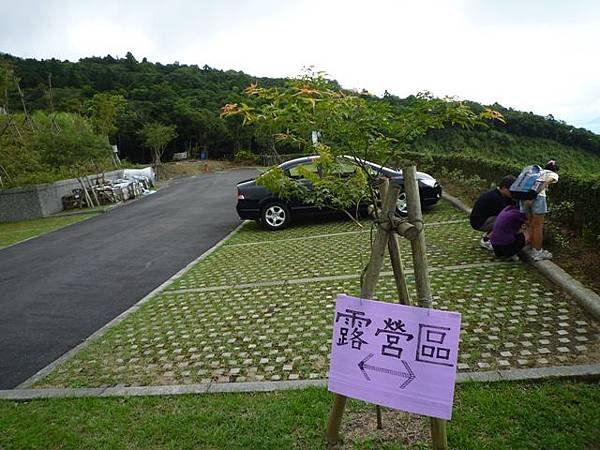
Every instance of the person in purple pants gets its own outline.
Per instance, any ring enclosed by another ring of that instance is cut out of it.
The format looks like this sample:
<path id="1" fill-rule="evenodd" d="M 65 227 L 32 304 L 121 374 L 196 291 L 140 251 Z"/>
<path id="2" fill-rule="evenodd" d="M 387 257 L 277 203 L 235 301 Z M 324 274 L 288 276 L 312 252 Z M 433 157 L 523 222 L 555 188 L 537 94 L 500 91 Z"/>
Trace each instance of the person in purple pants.
<path id="1" fill-rule="evenodd" d="M 517 206 L 509 205 L 498 214 L 491 233 L 489 237 L 495 255 L 500 258 L 507 259 L 518 260 L 517 253 L 526 245 L 527 237 L 522 231 L 523 225 L 527 223 L 527 218 L 526 214 L 521 212 Z"/>

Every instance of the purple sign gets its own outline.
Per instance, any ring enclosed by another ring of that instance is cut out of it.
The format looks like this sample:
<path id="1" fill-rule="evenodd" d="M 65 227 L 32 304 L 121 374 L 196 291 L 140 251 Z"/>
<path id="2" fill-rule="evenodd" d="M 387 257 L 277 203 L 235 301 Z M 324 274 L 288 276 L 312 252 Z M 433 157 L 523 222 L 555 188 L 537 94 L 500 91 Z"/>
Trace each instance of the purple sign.
<path id="1" fill-rule="evenodd" d="M 328 386 L 330 391 L 346 396 L 405 411 L 443 419 L 451 419 L 461 318 L 459 313 L 367 300 L 338 294 L 334 319 L 330 372 Z"/>

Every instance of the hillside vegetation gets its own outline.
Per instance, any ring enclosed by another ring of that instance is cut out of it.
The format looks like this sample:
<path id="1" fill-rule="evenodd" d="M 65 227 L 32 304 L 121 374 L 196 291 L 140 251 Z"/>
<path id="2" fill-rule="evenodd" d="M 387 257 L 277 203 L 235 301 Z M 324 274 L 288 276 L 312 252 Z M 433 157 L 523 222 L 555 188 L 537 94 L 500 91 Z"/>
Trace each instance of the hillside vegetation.
<path id="1" fill-rule="evenodd" d="M 207 149 L 217 156 L 230 155 L 241 149 L 259 153 L 268 150 L 272 144 L 269 131 L 243 127 L 237 118 L 222 119 L 219 114 L 223 105 L 244 102 L 244 89 L 253 82 L 265 87 L 283 85 L 284 79 L 259 78 L 237 71 L 225 71 L 205 66 L 151 63 L 144 58 L 140 63 L 129 52 L 125 58 L 101 57 L 84 58 L 76 62 L 62 61 L 55 59 L 46 60 L 24 59 L 0 53 L 0 64 L 14 68 L 14 75 L 19 78 L 26 105 L 31 110 L 43 109 L 88 114 L 91 100 L 97 93 L 109 93 L 122 96 L 126 100 L 125 107 L 117 118 L 117 128 L 111 136 L 112 143 L 117 143 L 126 158 L 138 162 L 149 161 L 149 153 L 143 150 L 137 131 L 145 123 L 151 121 L 176 125 L 178 137 L 170 147 L 171 153 L 177 149 Z M 501 158 L 502 149 L 512 147 L 509 158 L 522 152 L 523 160 L 529 162 L 527 152 L 536 157 L 545 156 L 545 149 L 556 150 L 560 157 L 579 159 L 582 167 L 600 157 L 600 137 L 587 130 L 570 126 L 549 116 L 545 117 L 513 110 L 496 104 L 490 106 L 504 115 L 507 124 L 496 122 L 489 130 L 440 130 L 432 132 L 423 143 L 434 149 L 489 151 Z M 402 99 L 386 93 L 382 99 L 373 97 L 373 101 L 386 101 L 399 110 L 414 101 L 414 97 Z M 8 109 L 13 112 L 21 110 L 21 100 L 16 89 L 12 87 L 7 91 Z M 484 107 L 473 102 L 466 102 L 476 113 Z"/>
<path id="2" fill-rule="evenodd" d="M 162 158 L 169 159 L 174 151 L 190 151 L 193 156 L 205 150 L 211 158 L 228 158 L 241 151 L 246 155 L 268 153 L 297 153 L 304 148 L 274 140 L 272 129 L 258 125 L 244 126 L 241 116 L 221 116 L 223 106 L 242 104 L 248 100 L 244 90 L 252 83 L 262 87 L 284 87 L 286 79 L 256 78 L 242 72 L 174 63 L 165 65 L 136 59 L 130 52 L 124 58 L 104 57 L 83 58 L 77 62 L 27 59 L 0 53 L 0 176 L 11 181 L 3 187 L 33 182 L 50 181 L 65 174 L 78 173 L 111 164 L 109 144 L 118 144 L 121 158 L 137 163 L 151 162 L 151 151 L 140 132 L 149 122 L 174 127 L 176 138 L 169 143 Z M 426 134 L 407 141 L 402 149 L 436 161 L 437 165 L 474 173 L 491 181 L 507 170 L 514 172 L 525 165 L 557 159 L 562 167 L 557 199 L 574 203 L 579 230 L 586 226 L 599 227 L 597 213 L 583 211 L 600 203 L 600 137 L 587 130 L 571 126 L 550 116 L 544 117 L 495 104 L 486 106 L 503 114 L 505 121 L 494 121 L 468 128 L 453 126 L 429 130 Z M 373 104 L 386 104 L 400 116 L 419 100 L 418 96 L 400 98 L 387 93 L 381 98 L 363 92 L 358 94 Z M 487 107 L 473 102 L 464 102 L 476 114 Z M 62 147 L 70 158 L 61 156 Z M 86 138 L 79 140 L 77 129 Z M 331 85 L 339 89 L 339 84 L 331 80 Z"/>

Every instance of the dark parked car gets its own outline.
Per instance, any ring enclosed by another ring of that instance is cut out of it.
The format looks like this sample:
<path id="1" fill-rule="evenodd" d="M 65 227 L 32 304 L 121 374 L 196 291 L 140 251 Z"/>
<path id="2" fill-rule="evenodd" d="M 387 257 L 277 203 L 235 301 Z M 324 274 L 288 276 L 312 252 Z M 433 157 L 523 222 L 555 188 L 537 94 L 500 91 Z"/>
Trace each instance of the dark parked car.
<path id="1" fill-rule="evenodd" d="M 332 211 L 327 209 L 305 204 L 298 200 L 282 201 L 266 188 L 257 184 L 255 178 L 237 184 L 237 211 L 241 219 L 258 220 L 265 228 L 273 230 L 281 229 L 288 225 L 295 216 L 305 214 L 314 214 Z M 426 209 L 435 205 L 441 197 L 442 189 L 439 183 L 431 176 L 422 172 L 417 172 L 417 176 L 422 207 Z M 319 168 L 316 162 L 317 156 L 307 156 L 282 163 L 279 166 L 287 176 L 297 179 L 301 182 L 309 183 L 301 177 L 299 168 L 301 167 L 318 173 Z M 374 174 L 381 174 L 389 178 L 391 182 L 402 187 L 404 182 L 402 172 L 366 161 L 360 161 L 372 170 Z M 354 157 L 343 157 L 345 164 L 341 166 L 350 173 L 360 168 Z M 406 198 L 405 193 L 401 192 L 397 204 L 397 214 L 406 215 Z M 368 205 L 361 205 L 365 210 Z"/>

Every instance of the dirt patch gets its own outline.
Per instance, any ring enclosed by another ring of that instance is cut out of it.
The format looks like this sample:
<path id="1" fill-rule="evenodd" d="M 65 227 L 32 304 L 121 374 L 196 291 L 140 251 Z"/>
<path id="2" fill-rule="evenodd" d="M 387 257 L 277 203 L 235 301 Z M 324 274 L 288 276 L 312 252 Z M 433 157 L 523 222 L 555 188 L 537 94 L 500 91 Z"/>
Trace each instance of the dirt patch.
<path id="1" fill-rule="evenodd" d="M 194 175 L 211 172 L 230 169 L 248 167 L 253 165 L 243 161 L 200 160 L 187 160 L 185 161 L 175 161 L 162 164 L 159 170 L 161 181 L 165 181 L 174 178 Z"/>
<path id="2" fill-rule="evenodd" d="M 444 176 L 439 176 L 438 180 L 441 184 L 444 190 L 456 197 L 460 199 L 468 206 L 473 205 L 480 194 L 482 192 L 480 187 L 476 187 L 462 183 L 458 181 Z"/>
<path id="3" fill-rule="evenodd" d="M 376 448 L 382 444 L 401 444 L 408 449 L 423 448 L 423 443 L 427 442 L 429 438 L 428 418 L 382 407 L 382 429 L 378 430 L 375 406 L 370 405 L 355 411 L 349 411 L 345 414 L 341 431 L 343 442 L 341 449 L 364 448 Z"/>
<path id="4" fill-rule="evenodd" d="M 600 294 L 600 272 L 598 269 L 598 263 L 600 260 L 600 249 L 597 245 L 593 245 L 574 235 L 563 228 L 563 235 L 568 239 L 568 243 L 563 246 L 556 244 L 551 244 L 547 246 L 554 256 L 553 261 L 564 270 L 587 287 Z"/>

